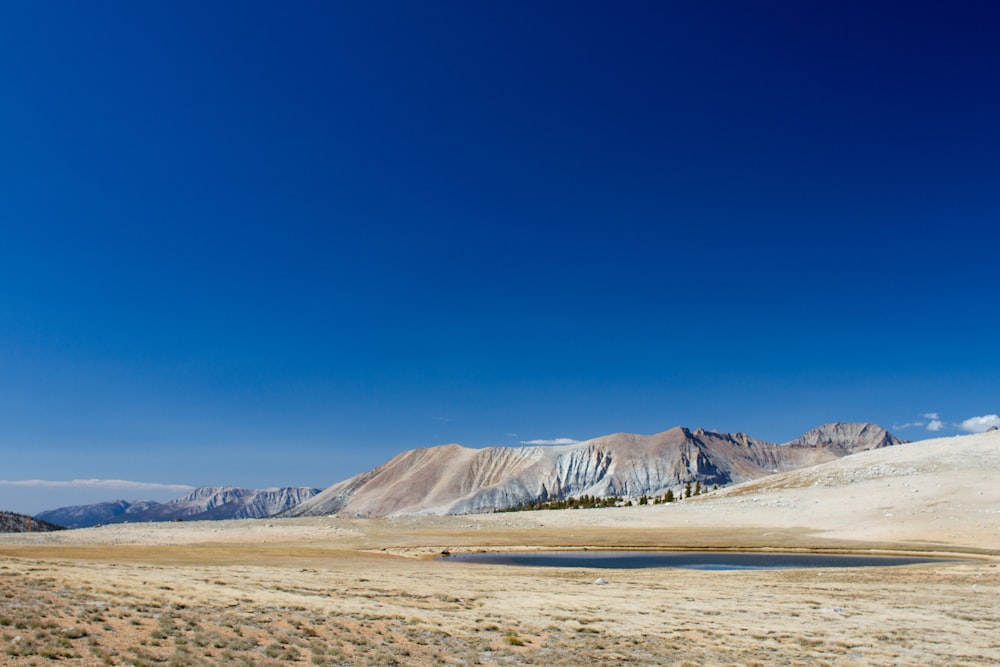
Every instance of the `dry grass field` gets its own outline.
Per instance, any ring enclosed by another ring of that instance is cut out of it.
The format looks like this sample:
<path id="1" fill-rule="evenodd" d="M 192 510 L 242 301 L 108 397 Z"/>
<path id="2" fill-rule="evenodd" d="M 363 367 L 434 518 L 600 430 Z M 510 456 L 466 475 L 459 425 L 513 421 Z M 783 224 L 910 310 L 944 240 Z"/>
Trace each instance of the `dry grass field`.
<path id="1" fill-rule="evenodd" d="M 933 450 L 910 449 L 910 460 L 871 458 L 713 494 L 671 505 L 449 517 L 341 518 L 125 525 L 46 534 L 0 536 L 0 664 L 11 665 L 75 664 L 80 665 L 521 665 L 1000 665 L 1000 519 L 993 440 L 983 440 L 990 448 L 976 456 L 957 491 L 949 486 L 958 464 L 923 468 L 920 459 L 941 460 Z M 559 569 L 461 564 L 431 558 L 443 550 L 520 549 L 540 547 L 626 547 L 896 551 L 965 556 L 963 561 L 885 568 L 737 571 Z M 942 503 L 941 495 L 958 492 L 962 499 Z"/>

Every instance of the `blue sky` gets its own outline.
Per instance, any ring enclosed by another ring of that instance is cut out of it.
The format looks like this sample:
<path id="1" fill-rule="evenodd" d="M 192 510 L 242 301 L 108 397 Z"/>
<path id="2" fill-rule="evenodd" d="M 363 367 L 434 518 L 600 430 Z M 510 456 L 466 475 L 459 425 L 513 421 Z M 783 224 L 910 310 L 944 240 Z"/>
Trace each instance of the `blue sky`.
<path id="1" fill-rule="evenodd" d="M 827 421 L 874 421 L 910 439 L 967 432 L 1000 421 L 1000 309 L 997 301 L 1000 204 L 999 6 L 990 2 L 920 3 L 693 2 L 368 2 L 363 3 L 69 2 L 6 3 L 0 10 L 0 506 L 32 512 L 77 501 L 177 497 L 178 485 L 327 486 L 410 448 L 453 442 L 475 447 L 591 437 L 618 431 L 652 433 L 678 425 L 744 432 L 779 443 Z"/>

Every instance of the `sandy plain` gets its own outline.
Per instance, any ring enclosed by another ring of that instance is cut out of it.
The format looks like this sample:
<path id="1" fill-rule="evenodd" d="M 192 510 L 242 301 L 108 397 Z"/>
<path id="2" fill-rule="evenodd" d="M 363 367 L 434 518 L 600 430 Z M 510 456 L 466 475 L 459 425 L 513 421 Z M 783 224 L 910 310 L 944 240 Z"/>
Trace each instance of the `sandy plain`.
<path id="1" fill-rule="evenodd" d="M 1000 665 L 1000 433 L 915 443 L 864 454 L 667 505 L 443 517 L 323 518 L 126 525 L 52 533 L 0 535 L 0 663 L 12 665 L 69 664 L 94 665 L 424 665 L 613 665 L 636 664 L 735 665 Z M 952 562 L 885 568 L 737 571 L 559 569 L 461 564 L 433 558 L 444 551 L 544 548 L 789 549 L 794 550 L 932 554 L 962 558 Z"/>

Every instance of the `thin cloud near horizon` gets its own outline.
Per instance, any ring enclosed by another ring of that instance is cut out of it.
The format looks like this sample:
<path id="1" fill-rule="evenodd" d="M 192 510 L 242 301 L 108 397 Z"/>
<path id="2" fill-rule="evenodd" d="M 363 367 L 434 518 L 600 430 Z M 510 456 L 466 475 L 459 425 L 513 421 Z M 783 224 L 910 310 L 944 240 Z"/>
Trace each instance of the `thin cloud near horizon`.
<path id="1" fill-rule="evenodd" d="M 152 482 L 139 482 L 127 480 L 106 480 L 102 479 L 70 480 L 52 480 L 31 479 L 27 480 L 0 480 L 0 486 L 9 486 L 47 488 L 105 488 L 139 490 L 190 491 L 196 487 L 180 484 L 168 484 Z"/>

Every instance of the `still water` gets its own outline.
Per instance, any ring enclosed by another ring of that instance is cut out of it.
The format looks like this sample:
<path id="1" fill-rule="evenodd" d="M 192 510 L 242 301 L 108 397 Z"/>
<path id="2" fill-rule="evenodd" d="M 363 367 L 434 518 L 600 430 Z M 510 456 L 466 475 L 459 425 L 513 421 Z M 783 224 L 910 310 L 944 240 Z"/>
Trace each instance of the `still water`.
<path id="1" fill-rule="evenodd" d="M 441 558 L 451 562 L 525 566 L 606 568 L 612 569 L 677 568 L 704 570 L 761 570 L 807 568 L 879 567 L 941 562 L 946 559 L 911 557 L 845 555 L 833 554 L 721 552 L 622 551 L 555 551 L 551 552 L 493 552 L 453 554 Z"/>

